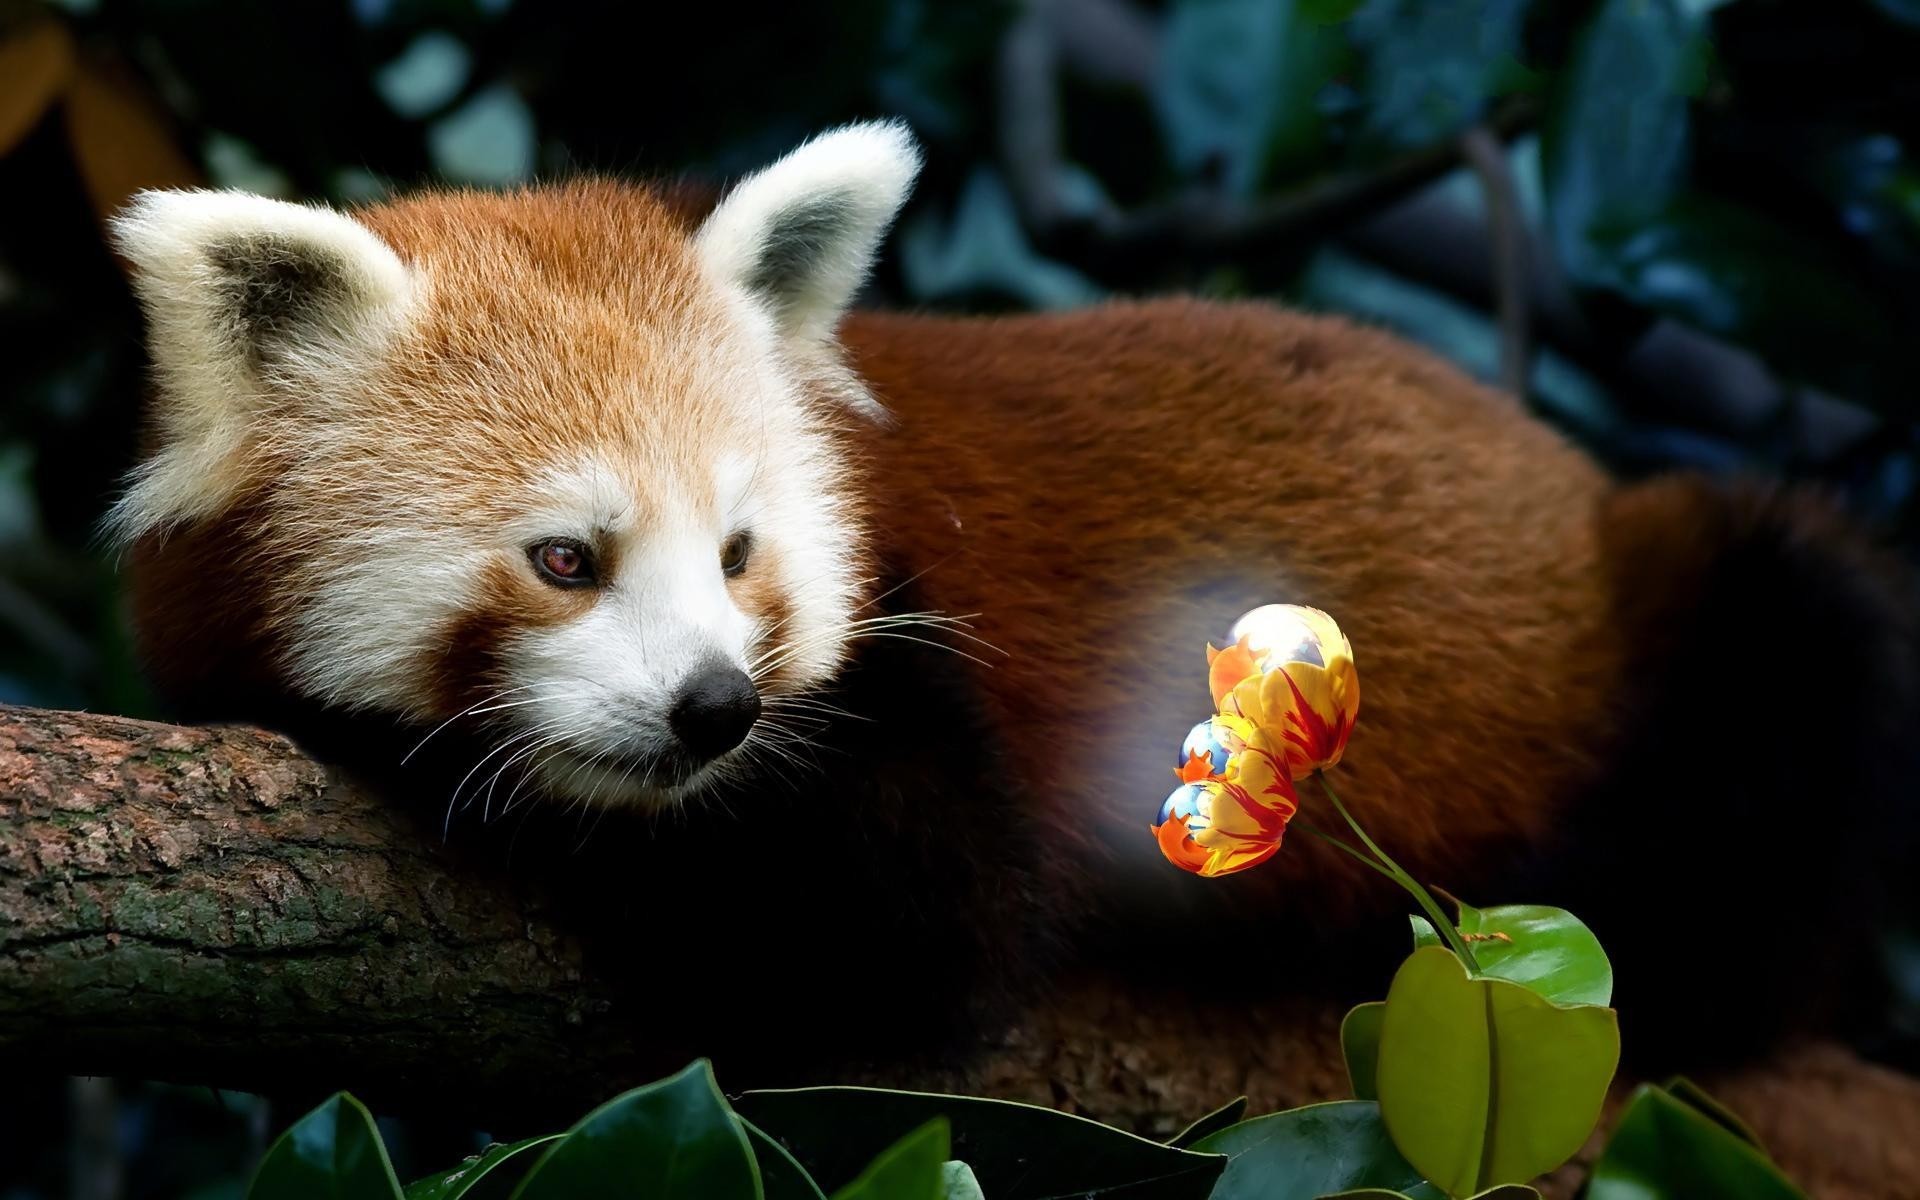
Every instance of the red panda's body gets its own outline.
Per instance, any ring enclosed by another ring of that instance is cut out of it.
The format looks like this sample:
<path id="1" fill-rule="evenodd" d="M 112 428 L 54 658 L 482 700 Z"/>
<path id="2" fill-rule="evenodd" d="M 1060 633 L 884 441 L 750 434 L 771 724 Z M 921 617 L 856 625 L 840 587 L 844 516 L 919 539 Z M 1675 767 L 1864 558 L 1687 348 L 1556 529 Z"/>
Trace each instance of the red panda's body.
<path id="1" fill-rule="evenodd" d="M 596 911 L 627 930 L 666 916 L 673 955 L 637 958 L 738 1000 L 787 975 L 823 981 L 749 1022 L 697 1003 L 704 1037 L 777 1040 L 812 1018 L 849 1020 L 870 1050 L 875 1013 L 921 1017 L 876 995 L 972 1008 L 977 995 L 1029 989 L 1076 949 L 1199 957 L 1209 978 L 1326 976 L 1338 949 L 1398 941 L 1393 893 L 1297 830 L 1277 859 L 1242 876 L 1201 881 L 1163 862 L 1149 831 L 1187 728 L 1208 714 L 1205 649 L 1246 609 L 1277 600 L 1329 610 L 1353 640 L 1366 697 L 1339 784 L 1372 831 L 1410 870 L 1471 900 L 1567 903 L 1592 919 L 1621 965 L 1622 996 L 1645 996 L 1657 960 L 1667 989 L 1706 985 L 1723 960 L 1648 932 L 1677 913 L 1723 921 L 1725 955 L 1771 953 L 1784 930 L 1803 966 L 1856 940 L 1805 902 L 1765 923 L 1726 920 L 1749 896 L 1726 881 L 1779 856 L 1807 796 L 1837 797 L 1793 869 L 1805 890 L 1852 904 L 1863 891 L 1852 848 L 1895 841 L 1914 660 L 1897 575 L 1817 503 L 1764 488 L 1677 480 L 1624 490 L 1514 403 L 1392 337 L 1264 306 L 1168 301 L 991 321 L 843 313 L 914 165 L 898 130 L 831 134 L 748 181 L 695 221 L 638 188 L 591 183 L 510 195 L 424 195 L 347 216 L 229 195 L 149 197 L 121 226 L 147 302 L 161 387 L 154 448 L 118 511 L 142 650 L 165 691 L 222 716 L 325 712 L 453 750 L 461 776 L 427 801 L 491 814 L 533 795 L 654 813 L 598 834 L 599 872 L 561 866 L 618 894 Z M 924 611 L 970 619 L 971 628 L 890 623 Z M 1657 877 L 1660 903 L 1636 908 L 1637 883 Z"/>
<path id="2" fill-rule="evenodd" d="M 981 664 L 965 666 L 997 731 L 1007 764 L 1062 852 L 1087 856 L 1076 876 L 1110 879 L 1133 894 L 1174 885 L 1233 892 L 1255 905 L 1307 906 L 1338 927 L 1355 906 L 1395 902 L 1336 852 L 1298 836 L 1281 862 L 1226 882 L 1181 881 L 1162 861 L 1147 828 L 1174 779 L 1180 738 L 1210 711 L 1204 654 L 1240 613 L 1268 601 L 1310 604 L 1333 613 L 1353 640 L 1365 682 L 1365 710 L 1340 776 L 1380 837 L 1430 877 L 1455 878 L 1547 837 L 1560 801 L 1589 779 L 1613 720 L 1606 703 L 1626 662 L 1614 634 L 1596 524 L 1609 485 L 1590 461 L 1513 404 L 1394 338 L 1266 306 L 1171 301 L 994 321 L 856 315 L 842 331 L 853 361 L 895 419 L 868 437 L 864 457 L 877 548 L 891 578 L 912 578 L 916 606 L 972 617 Z"/>
<path id="3" fill-rule="evenodd" d="M 1163 301 L 989 321 L 856 314 L 841 334 L 855 364 L 895 419 L 863 438 L 863 477 L 882 580 L 906 582 L 910 607 L 972 614 L 976 661 L 957 662 L 1016 796 L 1008 837 L 1037 845 L 1043 900 L 1092 917 L 1095 938 L 1161 967 L 1168 935 L 1218 978 L 1298 980 L 1302 962 L 1336 978 L 1343 945 L 1377 978 L 1390 961 L 1402 896 L 1298 828 L 1274 860 L 1226 880 L 1194 879 L 1163 863 L 1147 827 L 1174 778 L 1178 738 L 1209 711 L 1204 651 L 1241 612 L 1273 600 L 1326 608 L 1351 638 L 1365 687 L 1361 718 L 1335 780 L 1373 833 L 1415 874 L 1478 902 L 1518 899 L 1574 906 L 1599 928 L 1619 965 L 1634 1049 L 1656 1062 L 1744 1053 L 1853 985 L 1843 969 L 1869 932 L 1849 905 L 1874 903 L 1882 863 L 1908 837 L 1914 655 L 1903 575 L 1816 498 L 1763 485 L 1682 477 L 1625 487 L 1516 404 L 1397 338 L 1264 305 Z M 1758 1009 L 1710 1028 L 1659 1006 L 1670 992 L 1707 993 L 1730 962 L 1779 956 L 1789 948 L 1821 963 Z M 1743 925 L 1732 918 L 1789 877 L 1798 904 Z M 1675 912 L 1722 924 L 1714 946 L 1671 934 Z M 1302 815 L 1324 827 L 1338 822 L 1310 786 Z M 1819 810 L 1813 844 L 1790 851 L 1810 807 Z"/>

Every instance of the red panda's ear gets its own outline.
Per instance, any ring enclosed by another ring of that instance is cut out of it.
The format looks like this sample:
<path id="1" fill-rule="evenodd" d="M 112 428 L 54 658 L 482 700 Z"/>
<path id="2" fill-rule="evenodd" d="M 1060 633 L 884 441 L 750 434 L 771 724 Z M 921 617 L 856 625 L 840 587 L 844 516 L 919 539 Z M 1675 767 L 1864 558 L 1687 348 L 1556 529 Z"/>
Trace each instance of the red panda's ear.
<path id="1" fill-rule="evenodd" d="M 325 379 L 368 369 L 405 316 L 414 290 L 413 276 L 393 251 L 366 227 L 338 212 L 235 192 L 152 191 L 139 194 L 113 221 L 114 243 L 133 268 L 135 287 L 144 309 L 156 383 L 155 450 L 110 518 L 113 531 L 124 538 L 216 509 L 233 487 L 236 460 L 253 417 L 269 406 L 324 389 Z"/>
<path id="2" fill-rule="evenodd" d="M 854 124 L 821 134 L 731 189 L 696 233 L 696 247 L 711 271 L 753 295 L 787 336 L 820 341 L 829 337 L 863 281 L 880 242 L 907 195 L 920 166 L 920 153 L 905 126 L 895 121 Z"/>

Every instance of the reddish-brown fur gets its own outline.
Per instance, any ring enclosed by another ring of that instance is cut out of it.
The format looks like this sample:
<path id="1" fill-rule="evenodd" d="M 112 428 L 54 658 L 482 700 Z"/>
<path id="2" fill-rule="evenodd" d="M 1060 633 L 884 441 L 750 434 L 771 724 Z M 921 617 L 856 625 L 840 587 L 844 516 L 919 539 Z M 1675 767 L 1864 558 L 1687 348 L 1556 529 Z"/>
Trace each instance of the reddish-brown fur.
<path id="1" fill-rule="evenodd" d="M 728 444 L 742 417 L 713 392 L 739 357 L 717 337 L 720 301 L 698 276 L 681 218 L 642 192 L 613 183 L 585 181 L 573 186 L 514 194 L 432 193 L 365 210 L 356 216 L 409 260 L 433 270 L 432 299 L 366 397 L 387 409 L 378 440 L 361 448 L 349 465 L 372 483 L 440 494 L 467 511 L 506 521 L 516 485 L 557 461 L 582 460 L 609 444 L 639 451 L 640 467 L 627 479 L 640 513 L 660 507 L 644 464 L 648 453 L 704 453 Z M 243 499 L 216 517 L 140 537 L 130 554 L 133 618 L 149 668 L 170 694 L 196 708 L 245 709 L 284 677 L 288 614 L 311 585 L 283 527 L 313 501 L 285 488 L 286 460 L 260 445 L 246 462 Z M 445 652 L 431 668 L 442 717 L 457 711 L 485 689 L 497 641 L 515 629 L 552 624 L 589 603 L 585 594 L 555 592 L 526 574 L 495 568 L 484 583 L 481 602 L 438 635 Z M 766 604 L 763 615 L 778 620 L 778 598 L 748 588 L 740 602 Z M 635 428 L 669 430 L 666 438 L 634 439 Z"/>
<path id="2" fill-rule="evenodd" d="M 1559 798 L 1578 790 L 1613 722 L 1606 701 L 1624 664 L 1598 559 L 1595 517 L 1609 485 L 1589 461 L 1515 406 L 1399 340 L 1341 323 L 1255 306 L 1169 301 L 996 321 L 857 315 L 842 333 L 856 365 L 898 419 L 866 446 L 880 546 L 933 609 L 976 614 L 976 633 L 1005 653 L 976 678 L 1021 786 L 1042 797 L 1064 843 L 1093 842 L 1102 855 L 1079 869 L 1169 875 L 1145 829 L 1168 789 L 1180 738 L 1209 711 L 1204 650 L 1244 610 L 1268 601 L 1307 603 L 1333 613 L 1356 645 L 1364 707 L 1339 783 L 1380 839 L 1423 876 L 1476 887 L 1499 855 L 1543 839 Z M 1275 865 L 1202 887 L 1333 914 L 1383 899 L 1376 880 L 1299 835 Z M 1308 790 L 1307 813 L 1324 819 L 1328 808 Z"/>
<path id="3" fill-rule="evenodd" d="M 887 690 L 863 697 L 890 723 L 820 787 L 823 876 L 838 886 L 865 856 L 924 892 L 883 911 L 941 919 L 984 941 L 1041 923 L 1075 932 L 1087 915 L 1234 911 L 1233 932 L 1285 913 L 1337 933 L 1401 903 L 1380 881 L 1297 831 L 1272 863 L 1230 880 L 1198 881 L 1163 862 L 1148 831 L 1186 729 L 1208 713 L 1204 650 L 1246 608 L 1281 600 L 1332 612 L 1354 643 L 1365 699 L 1337 784 L 1376 836 L 1413 872 L 1478 901 L 1558 898 L 1514 892 L 1540 852 L 1581 826 L 1580 805 L 1606 790 L 1648 707 L 1703 595 L 1743 604 L 1749 576 L 1719 581 L 1719 558 L 1755 538 L 1797 544 L 1837 525 L 1811 502 L 1676 483 L 1621 494 L 1593 463 L 1510 401 L 1391 336 L 1268 306 L 1172 300 L 989 321 L 856 313 L 841 329 L 849 359 L 894 419 L 846 430 L 881 605 L 971 615 L 982 645 L 935 633 L 987 662 L 940 658 L 941 676 L 872 670 L 885 645 L 858 648 L 853 666 Z M 704 363 L 713 310 L 691 272 L 686 219 L 635 188 L 586 184 L 510 196 L 428 195 L 361 215 L 407 261 L 432 260 L 439 283 L 426 322 L 391 382 L 416 404 L 385 461 L 428 486 L 449 486 L 490 514 L 500 482 L 524 469 L 512 445 L 587 454 L 632 427 L 631 394 L 602 384 L 644 370 L 650 421 L 692 455 L 730 433 Z M 300 594 L 270 531 L 273 462 L 262 458 L 241 501 L 216 518 L 140 541 L 132 558 L 135 619 L 150 666 L 173 693 L 251 711 L 278 687 L 282 613 Z M 568 603 L 520 574 L 491 580 L 486 599 L 440 634 L 436 692 L 447 714 L 485 687 L 492 649 L 516 628 L 565 618 Z M 1896 628 L 1899 605 L 1863 582 L 1835 610 Z M 1865 550 L 1790 562 L 1864 582 L 1884 570 Z M 810 853 L 776 845 L 741 879 L 779 891 L 774 874 Z M 1725 712 L 1721 742 L 1741 736 L 1756 697 L 1703 695 Z M 481 417 L 441 385 L 451 376 L 483 382 L 499 403 Z M 748 582 L 735 595 L 773 621 L 784 612 L 778 592 Z M 915 764 L 959 761 L 982 776 L 946 779 Z M 1763 555 L 1751 571 L 1764 609 L 1773 560 Z M 1303 818 L 1326 822 L 1327 806 L 1308 788 Z M 884 860 L 946 855 L 932 872 Z M 504 364 L 489 352 L 501 344 L 534 351 Z M 824 816 L 858 800 L 879 810 Z M 1658 782 L 1663 762 L 1632 760 Z M 1713 672 L 1745 652 L 1727 645 Z"/>

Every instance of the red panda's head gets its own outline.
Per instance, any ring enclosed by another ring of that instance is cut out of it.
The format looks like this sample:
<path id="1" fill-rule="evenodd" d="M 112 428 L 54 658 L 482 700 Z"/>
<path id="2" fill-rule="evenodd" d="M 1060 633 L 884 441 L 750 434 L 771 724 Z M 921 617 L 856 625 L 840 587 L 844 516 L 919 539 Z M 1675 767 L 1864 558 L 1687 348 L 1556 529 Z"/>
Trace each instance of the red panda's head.
<path id="1" fill-rule="evenodd" d="M 146 192 L 115 223 L 146 310 L 157 380 L 152 449 L 109 519 L 113 536 L 133 550 L 137 625 L 162 686 L 193 693 L 243 665 L 300 701 L 428 723 L 481 714 L 507 756 L 520 755 L 554 791 L 583 797 L 657 799 L 694 791 L 749 755 L 760 704 L 822 684 L 838 669 L 863 584 L 860 518 L 848 489 L 844 426 L 879 412 L 837 353 L 833 335 L 917 169 L 918 153 L 901 127 L 871 123 L 825 134 L 738 185 L 694 228 L 644 189 L 592 182 L 508 194 L 432 193 L 351 214 L 224 192 Z"/>

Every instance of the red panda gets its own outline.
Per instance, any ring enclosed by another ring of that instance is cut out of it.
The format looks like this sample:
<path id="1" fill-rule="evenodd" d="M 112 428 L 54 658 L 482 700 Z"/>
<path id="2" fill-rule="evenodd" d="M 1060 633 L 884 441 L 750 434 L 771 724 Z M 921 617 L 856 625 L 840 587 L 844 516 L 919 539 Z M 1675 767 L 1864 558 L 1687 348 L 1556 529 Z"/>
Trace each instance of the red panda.
<path id="1" fill-rule="evenodd" d="M 1766 486 L 1680 478 L 1625 488 L 1519 406 L 1390 335 L 1266 305 L 1143 300 L 1053 315 L 960 319 L 847 311 L 919 162 L 901 128 L 872 123 L 817 137 L 694 215 L 651 188 L 594 180 L 502 193 L 430 192 L 346 213 L 222 192 L 147 193 L 116 224 L 148 318 L 157 387 L 150 449 L 109 521 L 127 555 L 134 625 L 152 677 L 191 713 L 280 720 L 310 711 L 459 748 L 460 781 L 430 797 L 496 813 L 533 797 L 641 815 L 595 841 L 659 967 L 692 957 L 753 996 L 790 970 L 818 1000 L 760 1014 L 788 1032 L 828 1012 L 878 1022 L 872 963 L 910 957 L 918 1000 L 1020 989 L 1081 954 L 1204 963 L 1207 977 L 1297 986 L 1337 957 L 1363 958 L 1376 987 L 1391 962 L 1356 949 L 1400 940 L 1396 895 L 1306 837 L 1246 875 L 1203 881 L 1169 867 L 1148 832 L 1184 732 L 1209 711 L 1204 652 L 1243 610 L 1278 600 L 1329 610 L 1353 640 L 1367 696 L 1339 782 L 1374 834 L 1414 873 L 1474 900 L 1561 902 L 1587 915 L 1616 956 L 1628 1026 L 1711 982 L 1732 956 L 1835 962 L 1865 931 L 1815 901 L 1853 902 L 1872 882 L 1857 847 L 1898 845 L 1915 661 L 1902 575 L 1816 499 Z M 699 914 L 767 931 L 746 956 L 697 932 Z M 1692 1048 L 1759 1033 L 1678 1029 Z M 1715 947 L 1676 931 L 1713 923 Z"/>

